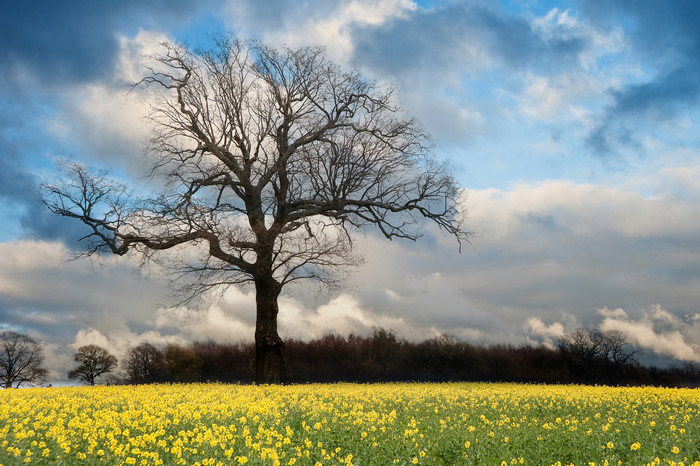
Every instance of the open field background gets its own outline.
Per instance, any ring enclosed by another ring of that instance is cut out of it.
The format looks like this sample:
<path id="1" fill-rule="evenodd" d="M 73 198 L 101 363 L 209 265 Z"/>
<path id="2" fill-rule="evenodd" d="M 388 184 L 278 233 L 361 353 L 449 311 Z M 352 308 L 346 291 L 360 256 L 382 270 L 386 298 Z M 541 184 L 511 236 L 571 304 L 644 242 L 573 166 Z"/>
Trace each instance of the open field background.
<path id="1" fill-rule="evenodd" d="M 265 386 L 211 384 L 74 387 L 7 390 L 0 391 L 0 464 L 191 464 L 196 465 L 241 464 L 538 464 L 700 464 L 700 389 L 621 388 L 557 385 L 450 383 L 446 384 L 328 384 Z"/>

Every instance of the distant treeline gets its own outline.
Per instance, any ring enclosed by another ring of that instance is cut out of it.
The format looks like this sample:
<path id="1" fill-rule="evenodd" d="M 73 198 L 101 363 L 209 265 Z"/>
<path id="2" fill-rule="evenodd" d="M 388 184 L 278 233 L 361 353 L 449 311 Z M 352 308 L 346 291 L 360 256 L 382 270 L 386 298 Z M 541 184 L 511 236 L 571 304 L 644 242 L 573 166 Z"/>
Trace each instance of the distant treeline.
<path id="1" fill-rule="evenodd" d="M 459 381 L 496 381 L 530 383 L 573 383 L 619 385 L 651 385 L 677 387 L 700 387 L 700 366 L 689 364 L 675 368 L 662 368 L 643 366 L 636 362 L 633 351 L 622 346 L 610 348 L 610 336 L 619 336 L 582 329 L 560 340 L 557 348 L 525 345 L 474 345 L 449 336 L 440 336 L 417 343 L 398 338 L 394 332 L 378 327 L 368 337 L 353 335 L 346 336 L 329 335 L 310 341 L 290 339 L 285 343 L 283 383 L 336 382 L 356 382 L 360 383 L 409 381 L 424 382 Z M 175 382 L 202 382 L 253 383 L 255 347 L 253 343 L 222 343 L 209 340 L 182 345 L 171 344 L 161 350 L 147 342 L 131 349 L 122 364 L 124 372 L 118 381 L 113 377 L 111 382 L 134 383 Z"/>

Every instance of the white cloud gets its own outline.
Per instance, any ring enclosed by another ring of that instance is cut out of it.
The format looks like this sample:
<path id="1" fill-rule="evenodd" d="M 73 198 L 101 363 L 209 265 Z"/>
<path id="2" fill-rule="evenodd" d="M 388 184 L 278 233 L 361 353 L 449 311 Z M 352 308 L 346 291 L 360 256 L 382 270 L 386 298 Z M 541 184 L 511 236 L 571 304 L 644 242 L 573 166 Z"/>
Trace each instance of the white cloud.
<path id="1" fill-rule="evenodd" d="M 131 85 L 145 76 L 143 67 L 146 57 L 162 51 L 158 43 L 169 40 L 166 36 L 159 32 L 140 30 L 133 38 L 123 37 L 119 39 L 120 49 L 115 59 L 112 79 L 75 85 L 62 91 L 62 110 L 45 123 L 48 131 L 55 136 L 61 145 L 56 149 L 56 153 L 68 153 L 84 161 L 91 163 L 100 162 L 113 167 L 117 164 L 135 176 L 141 176 L 148 168 L 143 152 L 143 144 L 152 129 L 151 123 L 145 118 L 149 111 L 146 96 L 148 91 L 143 88 L 132 89 Z"/>
<path id="2" fill-rule="evenodd" d="M 158 31 L 152 31 L 139 29 L 138 33 L 133 37 L 120 36 L 119 41 L 120 50 L 116 58 L 114 81 L 122 83 L 131 84 L 140 81 L 143 77 L 143 69 L 144 61 L 149 57 L 158 53 L 162 53 L 161 43 L 173 41 L 168 36 Z"/>
<path id="3" fill-rule="evenodd" d="M 528 117 L 559 125 L 577 123 L 587 128 L 593 126 L 589 115 L 583 104 L 599 97 L 597 84 L 589 76 L 580 74 L 560 74 L 548 76 L 531 75 L 525 81 L 522 93 L 513 96 L 520 107 L 520 111 Z"/>
<path id="4" fill-rule="evenodd" d="M 363 308 L 356 298 L 347 294 L 342 294 L 310 311 L 297 301 L 287 298 L 282 301 L 279 320 L 281 330 L 287 335 L 294 338 L 305 339 L 317 338 L 329 333 L 348 334 L 366 334 L 374 327 L 381 327 L 394 330 L 398 329 L 410 331 L 410 324 L 402 318 L 369 311 Z"/>
<path id="5" fill-rule="evenodd" d="M 600 325 L 601 330 L 618 330 L 630 338 L 632 342 L 641 348 L 649 349 L 658 354 L 669 356 L 683 361 L 700 362 L 700 322 L 690 316 L 686 323 L 666 310 L 662 309 L 660 305 L 656 305 L 643 312 L 640 318 L 636 320 L 630 317 L 621 309 L 611 311 L 605 308 L 597 310 L 600 314 L 604 316 L 604 320 Z M 658 328 L 661 323 L 662 329 Z"/>
<path id="6" fill-rule="evenodd" d="M 147 342 L 159 346 L 164 346 L 170 343 L 183 343 L 187 342 L 181 336 L 163 335 L 154 331 L 147 331 L 139 334 L 134 332 L 118 328 L 113 328 L 107 331 L 103 332 L 93 328 L 81 328 L 75 335 L 71 343 L 65 345 L 50 341 L 50 337 L 36 337 L 41 341 L 44 352 L 44 366 L 49 370 L 48 379 L 50 383 L 60 385 L 77 383 L 67 378 L 67 373 L 76 366 L 73 355 L 81 346 L 93 344 L 104 348 L 117 358 L 119 365 L 115 372 L 123 368 L 122 362 L 130 349 L 142 343 Z"/>
<path id="7" fill-rule="evenodd" d="M 533 116 L 550 119 L 560 113 L 563 100 L 568 94 L 563 87 L 552 87 L 550 77 L 536 77 L 526 88 L 525 93 L 534 102 L 529 105 L 523 105 L 522 111 L 528 115 Z"/>
<path id="8" fill-rule="evenodd" d="M 70 346 L 77 351 L 80 347 L 88 345 L 96 345 L 104 348 L 113 353 L 123 353 L 124 349 L 117 346 L 106 336 L 99 331 L 93 328 L 86 328 L 78 331 L 74 341 Z"/>
<path id="9" fill-rule="evenodd" d="M 16 240 L 8 242 L 0 242 L 0 296 L 10 297 L 19 299 L 32 297 L 36 292 L 31 284 L 26 283 L 26 278 L 36 272 L 42 272 L 56 268 L 64 259 L 67 250 L 63 244 L 28 240 Z"/>
<path id="10" fill-rule="evenodd" d="M 559 322 L 555 322 L 547 326 L 541 319 L 533 317 L 528 319 L 527 320 L 524 325 L 524 329 L 529 332 L 536 335 L 559 338 L 564 335 L 564 325 Z"/>
<path id="11" fill-rule="evenodd" d="M 539 318 L 533 317 L 527 319 L 523 325 L 523 329 L 531 343 L 536 343 L 540 341 L 544 346 L 551 348 L 556 348 L 555 340 L 561 337 L 565 334 L 564 328 L 564 324 L 557 322 L 547 325 Z M 531 335 L 539 338 L 536 340 L 532 340 L 529 335 Z"/>
<path id="12" fill-rule="evenodd" d="M 389 19 L 400 17 L 417 7 L 412 0 L 355 0 L 351 2 L 294 4 L 282 11 L 269 11 L 268 8 L 249 1 L 242 0 L 229 2 L 230 17 L 235 29 L 246 34 L 262 34 L 268 42 L 293 46 L 308 45 L 324 45 L 329 54 L 335 61 L 346 64 L 352 55 L 353 47 L 350 35 L 352 27 L 366 25 L 379 26 Z"/>
<path id="13" fill-rule="evenodd" d="M 675 234 L 688 234 L 700 228 L 700 207 L 695 204 L 686 203 L 679 199 L 668 199 L 662 200 L 643 196 L 634 192 L 608 186 L 578 184 L 568 181 L 547 180 L 536 184 L 520 184 L 509 190 L 488 189 L 470 192 L 470 214 L 473 224 L 479 225 L 479 231 L 492 237 L 504 237 L 510 235 L 515 228 L 520 228 L 524 216 L 536 214 L 541 217 L 549 216 L 561 226 L 572 232 L 585 233 L 608 231 L 619 233 L 631 238 L 639 238 Z"/>
<path id="14" fill-rule="evenodd" d="M 16 273 L 25 273 L 45 268 L 58 266 L 64 259 L 67 251 L 66 247 L 61 243 L 27 240 L 13 240 L 8 242 L 0 242 L 0 270 L 11 270 Z"/>
<path id="15" fill-rule="evenodd" d="M 255 311 L 255 296 L 253 291 L 230 288 L 221 295 L 214 293 L 204 296 L 200 310 L 194 310 L 187 308 L 160 308 L 152 322 L 156 328 L 178 333 L 190 341 L 211 339 L 227 342 L 248 341 L 252 340 L 254 333 Z"/>
<path id="16" fill-rule="evenodd" d="M 623 309 L 619 308 L 612 310 L 606 308 L 597 309 L 597 311 L 600 315 L 606 318 L 617 319 L 628 319 L 629 317 L 627 313 Z"/>
<path id="17" fill-rule="evenodd" d="M 556 7 L 551 10 L 543 17 L 533 19 L 533 25 L 542 31 L 544 35 L 549 37 L 554 36 L 560 36 L 565 34 L 572 35 L 572 31 L 578 29 L 579 25 L 578 21 L 569 14 L 569 9 L 561 12 Z"/>
<path id="18" fill-rule="evenodd" d="M 44 358 L 43 366 L 48 370 L 47 381 L 52 384 L 61 381 L 67 380 L 67 372 L 76 366 L 71 355 L 66 352 L 62 345 L 41 340 L 43 350 Z"/>
<path id="19" fill-rule="evenodd" d="M 144 120 L 147 110 L 135 93 L 127 95 L 128 88 L 114 87 L 101 83 L 81 86 L 71 90 L 62 113 L 47 124 L 50 130 L 57 138 L 65 150 L 76 151 L 94 163 L 98 161 L 112 165 L 115 161 L 135 175 L 140 175 L 144 172 L 143 143 L 149 131 L 149 126 Z"/>
<path id="20" fill-rule="evenodd" d="M 185 343 L 186 339 L 178 335 L 164 335 L 156 331 L 150 330 L 139 333 L 133 331 L 121 329 L 112 329 L 102 332 L 93 328 L 83 328 L 78 331 L 73 342 L 70 347 L 75 350 L 84 345 L 94 344 L 103 347 L 112 353 L 120 359 L 124 358 L 130 349 L 142 343 L 150 343 L 156 346 L 162 346 L 172 343 Z"/>
<path id="21" fill-rule="evenodd" d="M 622 52 L 626 46 L 624 34 L 620 28 L 613 28 L 597 29 L 592 25 L 581 22 L 578 17 L 569 10 L 561 11 L 557 8 L 553 8 L 544 17 L 534 18 L 532 22 L 533 27 L 546 42 L 580 40 L 590 42 L 590 46 L 583 50 L 579 57 L 581 64 L 585 70 L 593 72 L 597 70 L 599 60 L 606 56 Z"/>

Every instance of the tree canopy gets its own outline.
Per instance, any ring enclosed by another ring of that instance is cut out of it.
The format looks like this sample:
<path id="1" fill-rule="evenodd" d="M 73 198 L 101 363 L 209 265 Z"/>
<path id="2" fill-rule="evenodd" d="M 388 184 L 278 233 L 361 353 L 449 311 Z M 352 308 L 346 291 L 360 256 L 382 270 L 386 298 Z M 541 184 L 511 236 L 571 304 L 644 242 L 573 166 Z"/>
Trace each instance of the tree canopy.
<path id="1" fill-rule="evenodd" d="M 73 357 L 74 361 L 80 364 L 77 367 L 68 372 L 68 378 L 81 380 L 91 385 L 95 385 L 97 377 L 110 372 L 117 366 L 117 358 L 108 352 L 110 351 L 96 345 L 92 344 L 80 347 Z"/>

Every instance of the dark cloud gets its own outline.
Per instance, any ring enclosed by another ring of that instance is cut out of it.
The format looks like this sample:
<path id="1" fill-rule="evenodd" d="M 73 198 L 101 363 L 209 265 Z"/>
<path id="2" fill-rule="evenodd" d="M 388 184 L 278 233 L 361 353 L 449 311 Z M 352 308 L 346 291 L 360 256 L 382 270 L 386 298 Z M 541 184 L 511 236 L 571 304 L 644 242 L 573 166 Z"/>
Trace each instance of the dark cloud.
<path id="1" fill-rule="evenodd" d="M 117 42 L 112 27 L 114 2 L 97 2 L 98 8 L 86 8 L 85 2 L 67 2 L 11 2 L 5 6 L 0 24 L 0 59 L 8 69 L 17 71 L 25 69 L 46 81 L 83 80 L 103 76 L 108 72 L 112 59 L 117 47 Z"/>
<path id="2" fill-rule="evenodd" d="M 655 77 L 652 81 L 641 84 L 630 85 L 612 92 L 613 104 L 607 108 L 599 123 L 588 136 L 587 142 L 599 155 L 616 155 L 620 147 L 639 153 L 643 153 L 639 136 L 647 130 L 651 131 L 661 122 L 677 117 L 685 111 L 696 108 L 700 99 L 700 58 L 697 63 L 675 69 L 668 73 Z"/>
<path id="3" fill-rule="evenodd" d="M 605 122 L 598 125 L 587 135 L 586 143 L 598 156 L 604 156 L 616 164 L 620 166 L 624 165 L 624 159 L 619 156 L 619 151 L 623 146 L 626 154 L 633 153 L 639 156 L 645 152 L 637 134 L 623 121 L 616 120 L 612 115 L 608 115 L 604 118 Z"/>
<path id="4" fill-rule="evenodd" d="M 171 26 L 183 25 L 196 20 L 201 9 L 212 8 L 221 2 L 217 0 L 204 1 L 184 0 L 169 1 L 165 0 L 143 2 L 139 0 L 86 2 L 76 0 L 58 1 L 16 1 L 5 4 L 0 19 L 0 61 L 10 73 L 5 75 L 21 87 L 27 73 L 44 83 L 55 83 L 85 81 L 108 77 L 112 70 L 113 60 L 118 49 L 118 32 L 135 34 L 138 27 L 153 26 L 167 30 Z"/>
<path id="5" fill-rule="evenodd" d="M 700 70 L 700 56 L 698 62 L 677 68 L 668 73 L 657 76 L 654 81 L 642 84 L 632 85 L 613 93 L 615 102 L 614 112 L 620 115 L 632 115 L 649 112 L 655 115 L 673 117 L 678 110 L 696 105 L 700 99 L 700 79 L 697 74 Z"/>
<path id="6" fill-rule="evenodd" d="M 696 107 L 700 97 L 700 30 L 697 26 L 697 19 L 700 15 L 700 3 L 692 0 L 662 3 L 650 1 L 625 2 L 620 0 L 608 2 L 582 1 L 582 12 L 599 27 L 622 27 L 634 54 L 642 59 L 647 67 L 656 70 L 647 82 L 630 84 L 610 92 L 612 103 L 599 118 L 598 124 L 588 136 L 588 145 L 601 155 L 617 154 L 620 148 L 639 149 L 639 134 L 647 130 L 653 131 L 660 121 L 674 118 L 687 109 Z"/>
<path id="7" fill-rule="evenodd" d="M 4 5 L 0 19 L 0 62 L 3 68 L 3 78 L 0 82 L 0 108 L 4 109 L 0 117 L 0 198 L 11 207 L 15 218 L 5 218 L 4 222 L 15 222 L 30 238 L 72 240 L 85 234 L 81 226 L 50 215 L 37 200 L 38 179 L 30 169 L 44 156 L 63 155 L 62 145 L 47 130 L 48 124 L 61 118 L 66 125 L 76 120 L 76 115 L 58 115 L 72 97 L 65 90 L 68 86 L 101 80 L 108 83 L 113 73 L 120 35 L 135 35 L 139 27 L 169 28 L 186 26 L 199 21 L 198 12 L 206 8 L 214 12 L 222 2 L 218 0 L 195 1 L 189 0 L 142 2 L 135 0 L 119 2 L 86 2 L 69 0 L 61 2 L 45 1 L 11 2 Z M 90 126 L 95 139 L 104 140 L 104 131 Z M 109 140 L 110 146 L 121 149 L 121 145 Z"/>
<path id="8" fill-rule="evenodd" d="M 12 223 L 20 228 L 24 236 L 35 239 L 63 240 L 72 248 L 77 247 L 76 239 L 87 234 L 86 227 L 77 222 L 51 214 L 40 202 L 38 188 L 41 182 L 32 169 L 30 159 L 50 151 L 51 138 L 43 139 L 36 137 L 36 128 L 41 127 L 42 107 L 28 100 L 23 105 L 6 99 L 1 102 L 6 112 L 0 116 L 0 199 L 5 204 L 14 207 L 5 213 L 5 222 Z M 15 216 L 9 219 L 8 215 Z"/>
<path id="9" fill-rule="evenodd" d="M 409 72 L 440 72 L 458 69 L 472 69 L 480 67 L 484 58 L 497 60 L 508 68 L 524 68 L 534 66 L 560 66 L 574 63 L 586 45 L 585 38 L 572 36 L 543 38 L 525 18 L 481 6 L 466 6 L 462 3 L 428 10 L 417 9 L 405 17 L 392 19 L 387 25 L 358 27 L 353 31 L 356 61 L 393 75 Z M 476 49 L 487 52 L 486 56 L 481 55 Z"/>
<path id="10" fill-rule="evenodd" d="M 90 229 L 85 225 L 73 219 L 58 216 L 52 213 L 42 204 L 37 200 L 27 204 L 23 212 L 19 217 L 18 220 L 23 232 L 23 237 L 30 239 L 52 241 L 60 241 L 72 250 L 82 250 L 85 246 L 77 240 L 83 237 L 90 233 Z"/>
<path id="11" fill-rule="evenodd" d="M 644 55 L 661 65 L 666 64 L 677 65 L 685 59 L 696 61 L 689 53 L 697 50 L 700 33 L 697 27 L 697 19 L 700 14 L 700 3 L 694 0 L 683 0 L 661 3 L 651 0 L 628 1 L 624 0 L 614 0 L 603 2 L 592 0 L 580 0 L 580 11 L 599 27 L 610 28 L 622 28 L 637 53 Z"/>
<path id="12" fill-rule="evenodd" d="M 120 36 L 134 36 L 141 27 L 167 31 L 171 28 L 184 28 L 211 21 L 211 17 L 200 13 L 205 10 L 212 13 L 223 7 L 221 0 L 192 1 L 188 0 L 142 2 L 134 0 L 119 2 L 85 2 L 69 0 L 64 2 L 35 1 L 7 3 L 0 15 L 0 61 L 3 65 L 3 78 L 0 82 L 0 157 L 0 198 L 13 207 L 14 218 L 4 220 L 19 225 L 27 236 L 34 239 L 65 240 L 75 247 L 75 239 L 87 233 L 80 225 L 51 215 L 38 201 L 37 188 L 40 182 L 30 169 L 46 156 L 66 155 L 91 156 L 98 159 L 105 155 L 141 154 L 135 138 L 100 127 L 100 119 L 82 109 L 86 97 L 74 90 L 85 84 L 97 82 L 112 83 Z M 63 126 L 63 141 L 50 128 L 53 123 Z M 77 127 L 87 129 L 66 134 L 65 129 Z M 87 104 L 102 104 L 98 101 Z"/>
<path id="13" fill-rule="evenodd" d="M 36 183 L 32 175 L 28 173 L 27 169 L 18 159 L 18 154 L 10 147 L 5 146 L 0 146 L 0 198 L 4 198 L 7 201 L 22 203 L 26 203 L 34 197 Z"/>
<path id="14" fill-rule="evenodd" d="M 23 216 L 29 211 L 36 211 L 37 190 L 38 182 L 26 163 L 26 155 L 34 153 L 40 148 L 35 139 L 29 138 L 31 122 L 26 121 L 31 113 L 31 108 L 27 113 L 19 111 L 19 106 L 5 99 L 0 101 L 6 111 L 0 117 L 0 202 L 13 207 L 4 212 L 5 217 L 3 221 L 5 228 L 11 228 L 20 222 L 18 217 Z"/>
<path id="15" fill-rule="evenodd" d="M 288 18 L 289 14 L 288 8 L 289 4 L 286 0 L 252 1 L 237 2 L 238 9 L 236 12 L 238 14 L 235 20 L 247 29 L 252 31 L 277 30 L 282 29 L 285 25 L 285 18 Z M 323 2 L 326 3 L 336 3 L 334 2 Z"/>
<path id="16" fill-rule="evenodd" d="M 5 218 L 9 222 L 13 222 L 19 226 L 24 237 L 33 239 L 50 240 L 60 240 L 73 250 L 82 246 L 76 241 L 90 232 L 85 225 L 71 219 L 60 217 L 53 214 L 40 202 L 38 192 L 39 181 L 22 163 L 0 156 L 0 198 L 17 207 L 7 212 L 12 212 L 16 217 L 11 219 Z"/>

